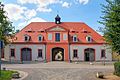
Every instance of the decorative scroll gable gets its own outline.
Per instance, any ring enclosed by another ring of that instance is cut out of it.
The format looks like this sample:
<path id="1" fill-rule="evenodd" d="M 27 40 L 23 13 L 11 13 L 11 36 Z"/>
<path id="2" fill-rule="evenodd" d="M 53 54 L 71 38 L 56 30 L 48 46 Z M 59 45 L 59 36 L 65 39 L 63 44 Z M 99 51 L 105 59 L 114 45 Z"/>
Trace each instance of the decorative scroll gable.
<path id="1" fill-rule="evenodd" d="M 65 28 L 58 26 L 56 26 L 52 28 L 47 31 L 66 31 L 66 29 L 63 29 Z"/>
<path id="2" fill-rule="evenodd" d="M 45 30 L 48 31 L 67 31 L 69 30 L 61 26 L 57 25 L 52 27 L 51 27 Z"/>

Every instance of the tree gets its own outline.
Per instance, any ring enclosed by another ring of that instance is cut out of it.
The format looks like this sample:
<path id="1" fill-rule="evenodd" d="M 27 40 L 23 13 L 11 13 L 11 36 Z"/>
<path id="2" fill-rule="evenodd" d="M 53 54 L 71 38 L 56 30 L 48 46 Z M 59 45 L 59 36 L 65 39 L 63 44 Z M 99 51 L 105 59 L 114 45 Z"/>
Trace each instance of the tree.
<path id="1" fill-rule="evenodd" d="M 14 32 L 17 33 L 21 31 L 18 29 Z"/>
<path id="2" fill-rule="evenodd" d="M 112 50 L 120 54 L 120 0 L 106 0 L 107 4 L 106 5 L 102 5 L 103 12 L 102 10 L 103 16 L 100 18 L 103 20 L 99 21 L 99 22 L 105 26 L 103 30 L 104 36 L 106 40 L 106 42 L 110 45 L 111 45 Z"/>
<path id="3" fill-rule="evenodd" d="M 13 27 L 11 22 L 9 20 L 7 16 L 5 11 L 4 10 L 4 5 L 2 4 L 1 3 L 0 1 L 0 40 L 3 40 L 6 45 L 9 41 L 8 36 L 9 35 L 13 34 L 14 30 L 14 27 Z"/>

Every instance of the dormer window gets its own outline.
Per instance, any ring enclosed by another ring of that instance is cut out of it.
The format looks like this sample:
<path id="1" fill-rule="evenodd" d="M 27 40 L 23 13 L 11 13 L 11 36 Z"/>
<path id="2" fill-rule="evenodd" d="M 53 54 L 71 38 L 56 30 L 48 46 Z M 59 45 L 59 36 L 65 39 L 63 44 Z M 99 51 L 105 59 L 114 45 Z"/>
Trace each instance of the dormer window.
<path id="1" fill-rule="evenodd" d="M 24 41 L 30 41 L 30 38 L 32 38 L 28 35 L 24 35 Z"/>
<path id="2" fill-rule="evenodd" d="M 29 40 L 28 39 L 27 35 L 26 37 L 25 35 L 25 41 Z"/>
<path id="3" fill-rule="evenodd" d="M 41 35 L 38 36 L 38 41 L 41 41 L 39 42 L 43 41 L 43 36 Z"/>
<path id="4" fill-rule="evenodd" d="M 77 35 L 74 35 L 73 38 L 73 42 L 77 42 L 78 40 L 77 39 Z"/>
<path id="5" fill-rule="evenodd" d="M 92 37 L 91 36 L 87 36 L 86 39 L 87 42 L 92 42 Z"/>

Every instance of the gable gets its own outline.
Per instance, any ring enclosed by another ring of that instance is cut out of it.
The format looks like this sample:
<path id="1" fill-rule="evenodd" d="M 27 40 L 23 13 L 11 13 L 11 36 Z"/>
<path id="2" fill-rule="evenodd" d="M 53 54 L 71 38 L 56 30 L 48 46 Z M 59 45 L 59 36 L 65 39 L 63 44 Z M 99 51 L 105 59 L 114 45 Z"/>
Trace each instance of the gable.
<path id="1" fill-rule="evenodd" d="M 48 29 L 46 30 L 49 31 L 66 31 L 68 30 L 58 25 L 55 26 Z"/>

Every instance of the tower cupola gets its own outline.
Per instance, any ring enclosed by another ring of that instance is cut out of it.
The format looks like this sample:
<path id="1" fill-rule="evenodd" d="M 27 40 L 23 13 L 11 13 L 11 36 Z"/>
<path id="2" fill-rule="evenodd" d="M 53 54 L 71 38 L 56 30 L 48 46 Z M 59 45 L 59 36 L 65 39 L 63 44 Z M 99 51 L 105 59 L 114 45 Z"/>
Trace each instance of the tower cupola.
<path id="1" fill-rule="evenodd" d="M 55 22 L 56 24 L 60 24 L 61 23 L 61 19 L 58 14 L 55 18 Z"/>

